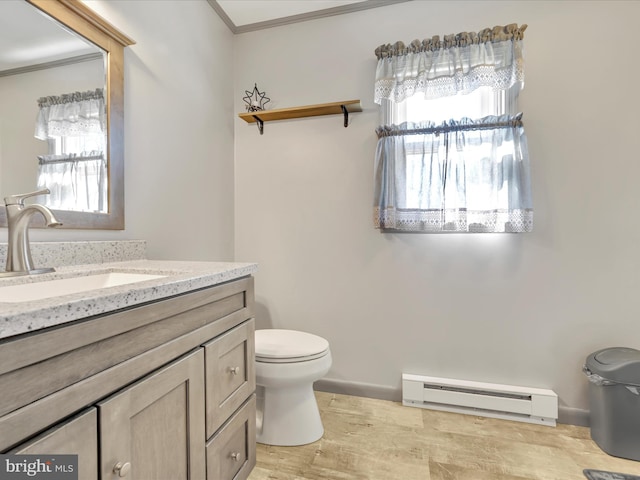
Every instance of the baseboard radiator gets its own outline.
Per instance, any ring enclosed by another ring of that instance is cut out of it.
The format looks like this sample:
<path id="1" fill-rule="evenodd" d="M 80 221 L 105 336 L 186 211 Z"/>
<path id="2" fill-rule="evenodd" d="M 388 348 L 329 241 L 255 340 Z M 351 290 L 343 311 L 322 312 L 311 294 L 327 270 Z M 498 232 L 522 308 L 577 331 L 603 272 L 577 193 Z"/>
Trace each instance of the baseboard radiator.
<path id="1" fill-rule="evenodd" d="M 402 393 L 403 405 L 445 411 L 554 426 L 558 417 L 558 399 L 556 393 L 551 390 L 442 378 L 408 374 L 402 374 Z"/>

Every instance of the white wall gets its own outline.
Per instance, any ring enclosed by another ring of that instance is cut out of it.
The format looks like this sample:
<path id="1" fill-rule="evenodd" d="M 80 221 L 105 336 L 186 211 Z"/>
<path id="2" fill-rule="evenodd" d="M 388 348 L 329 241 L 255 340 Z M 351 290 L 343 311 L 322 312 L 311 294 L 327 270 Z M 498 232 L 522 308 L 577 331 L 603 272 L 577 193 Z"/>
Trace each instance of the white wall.
<path id="1" fill-rule="evenodd" d="M 640 239 L 637 145 L 639 98 L 635 84 L 640 72 L 636 59 L 635 20 L 640 16 L 640 3 L 604 1 L 433 1 L 410 2 L 235 36 L 235 111 L 243 111 L 242 95 L 256 83 L 272 100 L 272 109 L 361 98 L 364 112 L 352 115 L 350 127 L 342 128 L 342 117 L 323 117 L 267 123 L 262 137 L 254 126 L 235 119 L 235 246 L 237 259 L 256 261 L 260 265 L 256 280 L 258 325 L 299 329 L 323 335 L 330 341 L 335 362 L 328 376 L 331 381 L 368 384 L 399 395 L 401 372 L 551 388 L 559 394 L 561 408 L 571 414 L 588 408 L 587 383 L 580 371 L 587 354 L 610 345 L 640 348 L 640 285 L 638 243 Z M 521 235 L 479 234 L 463 235 L 381 234 L 372 227 L 373 157 L 376 144 L 377 107 L 373 104 L 374 50 L 380 44 L 514 23 L 530 25 L 525 34 L 526 84 L 521 101 L 532 164 L 536 232 Z"/>
<path id="2" fill-rule="evenodd" d="M 160 0 L 130 1 L 88 0 L 87 4 L 137 43 L 125 49 L 125 194 L 126 230 L 120 231 L 31 230 L 31 238 L 35 241 L 118 239 L 141 239 L 147 241 L 149 258 L 161 259 L 233 260 L 233 88 L 231 68 L 233 51 L 233 35 L 205 0 L 164 1 Z M 0 230 L 0 241 L 6 241 L 6 228 Z"/>

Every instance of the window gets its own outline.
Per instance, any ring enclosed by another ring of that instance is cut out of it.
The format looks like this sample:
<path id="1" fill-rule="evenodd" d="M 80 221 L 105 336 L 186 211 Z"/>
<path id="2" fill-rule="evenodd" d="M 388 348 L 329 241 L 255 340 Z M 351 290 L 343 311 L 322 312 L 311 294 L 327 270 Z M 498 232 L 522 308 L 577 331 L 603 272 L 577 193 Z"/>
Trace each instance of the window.
<path id="1" fill-rule="evenodd" d="M 505 114 L 505 96 L 503 92 L 496 92 L 490 87 L 480 87 L 467 95 L 455 95 L 431 99 L 427 99 L 423 93 L 419 92 L 400 102 L 395 102 L 388 99 L 384 100 L 382 111 L 384 116 L 383 124 L 396 124 L 408 121 L 417 123 L 426 121 L 430 121 L 438 124 L 451 119 L 460 119 L 464 117 L 473 118 L 481 118 L 488 115 L 496 115 Z"/>
<path id="2" fill-rule="evenodd" d="M 78 155 L 87 152 L 101 152 L 104 148 L 104 134 L 101 133 L 97 134 L 89 134 L 78 136 L 55 136 L 51 138 L 53 145 L 50 149 L 52 154 L 62 155 L 63 154 L 73 154 Z"/>
<path id="3" fill-rule="evenodd" d="M 437 37 L 421 42 L 415 41 L 407 48 L 401 42 L 376 49 L 379 60 L 376 75 L 376 102 L 381 105 L 381 125 L 377 130 L 379 138 L 376 155 L 375 226 L 385 231 L 440 232 L 524 232 L 533 229 L 528 157 L 521 113 L 517 113 L 517 98 L 523 84 L 522 33 L 526 27 L 509 26 L 483 30 L 477 34 L 446 35 L 444 43 Z"/>

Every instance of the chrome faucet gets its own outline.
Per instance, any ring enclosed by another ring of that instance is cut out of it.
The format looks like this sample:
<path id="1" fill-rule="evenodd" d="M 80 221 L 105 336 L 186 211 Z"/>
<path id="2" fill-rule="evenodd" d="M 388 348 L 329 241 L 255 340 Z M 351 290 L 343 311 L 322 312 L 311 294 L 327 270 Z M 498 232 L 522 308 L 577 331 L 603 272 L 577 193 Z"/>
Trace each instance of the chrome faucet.
<path id="1" fill-rule="evenodd" d="M 6 272 L 0 274 L 0 276 L 10 276 L 35 274 L 53 272 L 54 268 L 35 269 L 31 255 L 28 231 L 29 223 L 32 216 L 39 212 L 44 217 L 47 227 L 56 227 L 62 225 L 48 207 L 38 204 L 23 204 L 26 198 L 42 194 L 50 194 L 49 188 L 37 191 L 5 197 L 5 203 L 8 231 Z"/>

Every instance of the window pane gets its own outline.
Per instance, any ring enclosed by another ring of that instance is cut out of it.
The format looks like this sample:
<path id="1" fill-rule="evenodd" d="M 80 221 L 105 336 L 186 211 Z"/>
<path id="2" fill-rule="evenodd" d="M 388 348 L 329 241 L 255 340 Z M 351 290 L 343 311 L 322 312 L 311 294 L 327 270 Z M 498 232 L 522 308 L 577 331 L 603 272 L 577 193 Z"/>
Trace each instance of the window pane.
<path id="1" fill-rule="evenodd" d="M 491 87 L 482 87 L 469 94 L 453 96 L 427 100 L 420 94 L 411 97 L 399 104 L 397 114 L 401 121 L 421 122 L 430 121 L 440 124 L 444 121 L 452 119 L 459 119 L 466 117 L 473 119 L 478 119 L 490 115 L 499 115 L 504 114 L 504 103 L 501 99 L 503 93 L 496 93 Z"/>

